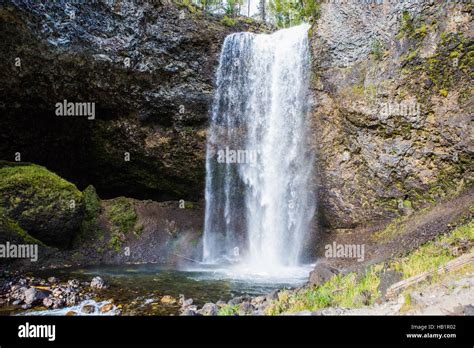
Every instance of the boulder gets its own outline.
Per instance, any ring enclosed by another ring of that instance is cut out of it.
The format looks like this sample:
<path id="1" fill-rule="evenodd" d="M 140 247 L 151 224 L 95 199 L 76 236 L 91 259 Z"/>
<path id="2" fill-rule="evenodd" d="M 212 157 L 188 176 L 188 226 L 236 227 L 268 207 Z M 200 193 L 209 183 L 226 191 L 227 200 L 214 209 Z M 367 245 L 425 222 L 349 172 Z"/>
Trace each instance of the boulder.
<path id="1" fill-rule="evenodd" d="M 39 303 L 43 301 L 43 299 L 47 297 L 47 292 L 31 287 L 26 290 L 24 294 L 25 295 L 25 299 L 24 300 L 25 304 L 30 304 L 30 305 Z"/>
<path id="2" fill-rule="evenodd" d="M 206 303 L 199 312 L 203 315 L 206 316 L 214 316 L 218 314 L 219 309 L 217 305 L 213 303 Z"/>
<path id="3" fill-rule="evenodd" d="M 166 295 L 162 297 L 160 301 L 161 301 L 161 303 L 168 305 L 173 305 L 177 303 L 177 300 L 173 297 L 169 295 Z"/>
<path id="4" fill-rule="evenodd" d="M 337 271 L 327 265 L 323 263 L 320 263 L 316 264 L 314 269 L 310 272 L 309 283 L 310 286 L 320 285 L 324 283 L 337 274 Z"/>
<path id="5" fill-rule="evenodd" d="M 96 306 L 87 304 L 83 306 L 82 305 L 81 312 L 82 312 L 86 314 L 91 314 L 95 312 L 95 307 Z"/>
<path id="6" fill-rule="evenodd" d="M 68 247 L 74 235 L 78 231 L 82 221 L 83 213 L 82 193 L 72 184 L 43 167 L 31 164 L 20 163 L 0 162 L 0 208 L 5 216 L 15 221 L 24 231 L 44 244 L 64 248 Z"/>
<path id="7" fill-rule="evenodd" d="M 100 309 L 101 314 L 102 313 L 106 313 L 111 311 L 114 307 L 115 306 L 111 303 L 106 303 L 108 304 L 104 304 Z"/>
<path id="8" fill-rule="evenodd" d="M 107 288 L 107 284 L 105 282 L 101 277 L 97 276 L 93 278 L 90 284 L 90 287 L 94 289 L 102 289 Z"/>

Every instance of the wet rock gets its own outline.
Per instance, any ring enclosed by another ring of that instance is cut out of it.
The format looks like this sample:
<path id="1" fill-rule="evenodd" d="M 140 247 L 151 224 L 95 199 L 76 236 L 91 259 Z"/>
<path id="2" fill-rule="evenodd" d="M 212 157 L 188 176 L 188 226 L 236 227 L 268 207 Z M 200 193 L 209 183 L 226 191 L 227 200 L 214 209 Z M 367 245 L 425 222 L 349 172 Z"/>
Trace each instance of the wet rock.
<path id="1" fill-rule="evenodd" d="M 25 304 L 30 304 L 28 305 L 39 303 L 46 297 L 47 297 L 47 293 L 43 291 L 35 289 L 33 286 L 25 291 L 25 298 L 24 300 Z"/>
<path id="2" fill-rule="evenodd" d="M 53 306 L 54 302 L 52 298 L 48 297 L 47 297 L 43 299 L 43 305 L 47 308 L 49 308 Z"/>
<path id="3" fill-rule="evenodd" d="M 173 305 L 177 303 L 177 300 L 173 297 L 169 295 L 166 295 L 161 298 L 160 302 L 167 305 Z"/>
<path id="4" fill-rule="evenodd" d="M 67 306 L 72 306 L 76 305 L 79 301 L 79 300 L 78 296 L 74 293 L 68 293 L 65 298 L 66 307 Z"/>
<path id="5" fill-rule="evenodd" d="M 69 311 L 64 315 L 69 316 L 73 316 L 77 315 L 77 312 L 70 310 L 72 311 Z"/>
<path id="6" fill-rule="evenodd" d="M 69 287 L 75 289 L 79 288 L 80 284 L 81 283 L 77 280 L 73 279 L 74 280 L 69 280 L 68 283 L 67 283 Z"/>
<path id="7" fill-rule="evenodd" d="M 309 285 L 313 286 L 318 285 L 320 285 L 324 283 L 337 274 L 337 271 L 327 265 L 328 264 L 322 263 L 318 263 L 315 267 L 310 273 L 309 281 Z"/>
<path id="8" fill-rule="evenodd" d="M 59 283 L 59 279 L 53 276 L 51 277 L 50 277 L 47 279 L 50 284 L 55 284 Z"/>
<path id="9" fill-rule="evenodd" d="M 185 308 L 193 304 L 193 298 L 185 299 L 184 295 L 180 295 L 180 297 L 178 301 L 178 304 L 181 305 L 182 308 Z"/>
<path id="10" fill-rule="evenodd" d="M 107 288 L 107 286 L 105 282 L 101 277 L 97 276 L 93 278 L 90 284 L 90 287 L 94 289 L 103 289 Z"/>
<path id="11" fill-rule="evenodd" d="M 61 296 L 64 290 L 61 288 L 56 288 L 54 289 L 53 289 L 52 293 L 53 297 L 56 297 L 57 298 Z"/>
<path id="12" fill-rule="evenodd" d="M 91 314 L 95 312 L 95 306 L 93 305 L 85 305 L 81 308 L 81 312 L 88 314 Z"/>
<path id="13" fill-rule="evenodd" d="M 11 287 L 10 297 L 11 299 L 19 301 L 20 303 L 24 301 L 25 299 L 25 293 L 28 288 L 25 286 L 15 285 Z"/>
<path id="14" fill-rule="evenodd" d="M 196 316 L 199 315 L 195 312 L 197 311 L 192 310 L 188 308 L 189 309 L 186 309 L 179 315 L 184 316 Z"/>
<path id="15" fill-rule="evenodd" d="M 207 316 L 214 316 L 218 314 L 218 308 L 216 304 L 212 303 L 206 303 L 199 312 L 201 314 Z"/>
<path id="16" fill-rule="evenodd" d="M 114 306 L 112 303 L 106 303 L 108 304 L 104 304 L 100 309 L 101 314 L 102 313 L 106 313 L 112 310 Z"/>
<path id="17" fill-rule="evenodd" d="M 65 300 L 61 298 L 57 298 L 53 300 L 53 304 L 52 308 L 54 309 L 58 309 L 64 307 L 65 305 Z"/>

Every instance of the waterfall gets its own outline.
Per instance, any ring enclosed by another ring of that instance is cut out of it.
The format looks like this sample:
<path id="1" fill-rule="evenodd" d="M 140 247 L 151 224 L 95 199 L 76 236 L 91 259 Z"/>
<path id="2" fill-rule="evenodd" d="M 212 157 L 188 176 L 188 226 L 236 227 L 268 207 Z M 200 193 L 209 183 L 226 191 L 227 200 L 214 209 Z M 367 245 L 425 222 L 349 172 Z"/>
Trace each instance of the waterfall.
<path id="1" fill-rule="evenodd" d="M 206 203 L 203 260 L 207 263 L 217 263 L 241 261 L 256 268 L 278 271 L 281 267 L 298 265 L 309 231 L 315 204 L 310 184 L 313 166 L 313 158 L 308 145 L 309 124 L 308 115 L 309 100 L 308 87 L 310 71 L 308 39 L 308 25 L 304 24 L 270 34 L 234 33 L 226 38 L 222 49 L 217 77 L 217 87 L 212 106 L 206 158 Z"/>

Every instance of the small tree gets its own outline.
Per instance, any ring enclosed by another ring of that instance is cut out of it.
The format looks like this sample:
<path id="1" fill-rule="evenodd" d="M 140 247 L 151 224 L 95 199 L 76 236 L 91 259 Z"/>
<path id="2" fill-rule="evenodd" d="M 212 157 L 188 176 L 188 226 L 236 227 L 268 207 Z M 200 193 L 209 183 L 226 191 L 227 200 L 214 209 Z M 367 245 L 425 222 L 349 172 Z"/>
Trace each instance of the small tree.
<path id="1" fill-rule="evenodd" d="M 236 17 L 240 12 L 241 7 L 243 3 L 243 0 L 226 0 L 224 4 L 224 10 L 227 16 Z"/>

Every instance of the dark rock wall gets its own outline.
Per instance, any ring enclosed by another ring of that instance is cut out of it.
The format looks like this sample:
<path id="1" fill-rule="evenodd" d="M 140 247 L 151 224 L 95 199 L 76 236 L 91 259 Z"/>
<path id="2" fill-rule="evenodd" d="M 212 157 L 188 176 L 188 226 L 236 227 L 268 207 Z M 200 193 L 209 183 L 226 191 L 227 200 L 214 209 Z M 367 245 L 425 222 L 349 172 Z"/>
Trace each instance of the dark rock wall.
<path id="1" fill-rule="evenodd" d="M 83 1 L 75 2 L 19 0 L 8 0 L 0 9 L 0 59 L 4 62 L 0 71 L 0 140 L 0 159 L 12 161 L 18 151 L 22 160 L 44 165 L 83 189 L 90 184 L 94 185 L 102 198 L 121 196 L 156 199 L 199 199 L 203 196 L 204 178 L 204 157 L 208 108 L 212 97 L 214 75 L 222 42 L 231 31 L 261 30 L 241 22 L 232 27 L 224 26 L 219 19 L 173 5 L 165 1 Z M 84 117 L 59 117 L 55 115 L 55 104 L 63 101 L 95 103 L 95 120 L 88 120 Z M 126 161 L 127 152 L 131 161 Z"/>

